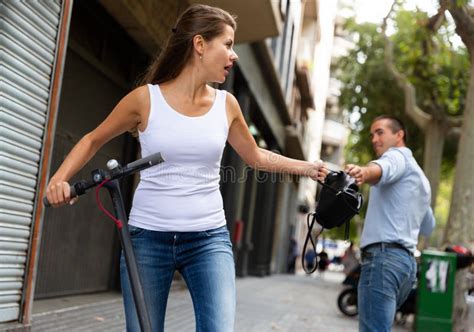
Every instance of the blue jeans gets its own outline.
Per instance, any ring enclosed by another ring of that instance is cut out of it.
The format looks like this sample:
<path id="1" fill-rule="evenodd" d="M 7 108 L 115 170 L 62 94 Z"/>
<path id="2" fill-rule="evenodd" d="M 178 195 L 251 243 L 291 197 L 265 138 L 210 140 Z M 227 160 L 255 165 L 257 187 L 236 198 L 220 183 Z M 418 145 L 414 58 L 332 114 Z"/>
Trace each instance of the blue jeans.
<path id="1" fill-rule="evenodd" d="M 179 271 L 183 277 L 191 294 L 194 308 L 196 324 L 196 331 L 233 331 L 234 323 L 236 297 L 235 292 L 235 270 L 232 247 L 226 226 L 212 230 L 199 232 L 164 232 L 152 231 L 129 226 L 130 233 L 144 294 L 150 317 L 153 331 L 163 331 L 166 308 L 171 283 L 175 270 Z M 140 331 L 124 257 L 123 252 L 120 263 L 122 290 L 124 302 L 127 331 Z"/>
<path id="2" fill-rule="evenodd" d="M 359 331 L 363 332 L 368 331 L 390 331 L 394 320 L 397 308 L 402 305 L 408 296 L 410 291 L 413 287 L 416 280 L 416 263 L 414 257 L 409 254 L 406 250 L 399 248 L 388 248 L 370 248 L 363 253 L 362 262 L 361 273 L 358 290 Z"/>

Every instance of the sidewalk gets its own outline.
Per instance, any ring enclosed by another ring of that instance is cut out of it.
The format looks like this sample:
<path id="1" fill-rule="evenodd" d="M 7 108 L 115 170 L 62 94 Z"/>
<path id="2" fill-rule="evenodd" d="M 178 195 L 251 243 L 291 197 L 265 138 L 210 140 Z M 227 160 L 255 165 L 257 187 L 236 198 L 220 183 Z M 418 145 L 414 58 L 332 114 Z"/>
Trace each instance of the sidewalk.
<path id="1" fill-rule="evenodd" d="M 336 300 L 341 288 L 342 274 L 328 271 L 324 276 L 286 275 L 276 275 L 262 278 L 252 277 L 241 278 L 237 279 L 237 309 L 235 331 L 239 332 L 312 331 L 358 331 L 358 318 L 348 318 L 338 311 Z M 124 331 L 124 318 L 120 294 L 111 293 L 88 296 L 73 297 L 54 300 L 45 300 L 35 302 L 32 331 Z M 195 331 L 193 310 L 190 297 L 187 290 L 177 289 L 170 294 L 164 330 L 173 332 L 190 331 Z M 46 311 L 49 305 L 57 305 L 50 301 L 63 301 L 64 305 L 63 309 L 52 311 Z M 409 331 L 409 326 L 403 327 L 395 326 L 393 331 Z"/>

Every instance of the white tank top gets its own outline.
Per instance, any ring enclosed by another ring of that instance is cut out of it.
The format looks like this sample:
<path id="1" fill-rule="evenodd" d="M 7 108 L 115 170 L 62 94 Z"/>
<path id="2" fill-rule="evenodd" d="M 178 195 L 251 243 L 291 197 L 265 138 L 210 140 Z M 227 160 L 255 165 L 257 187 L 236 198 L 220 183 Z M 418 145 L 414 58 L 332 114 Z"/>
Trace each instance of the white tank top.
<path id="1" fill-rule="evenodd" d="M 209 230 L 226 225 L 222 197 L 219 189 L 221 160 L 228 133 L 228 122 L 226 112 L 226 91 L 216 90 L 215 100 L 209 111 L 202 116 L 190 117 L 177 112 L 165 100 L 158 85 L 148 85 L 150 97 L 150 112 L 147 127 L 139 136 L 142 158 L 160 151 L 165 162 L 140 172 L 140 182 L 134 194 L 133 204 L 128 224 L 149 230 L 164 231 L 179 231 L 184 232 Z"/>

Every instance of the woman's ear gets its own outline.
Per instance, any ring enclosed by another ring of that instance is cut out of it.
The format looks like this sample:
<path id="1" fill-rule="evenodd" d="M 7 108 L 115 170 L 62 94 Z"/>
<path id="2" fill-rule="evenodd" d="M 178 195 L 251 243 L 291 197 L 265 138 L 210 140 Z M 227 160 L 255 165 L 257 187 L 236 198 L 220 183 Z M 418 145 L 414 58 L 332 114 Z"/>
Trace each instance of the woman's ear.
<path id="1" fill-rule="evenodd" d="M 195 35 L 193 38 L 193 44 L 195 51 L 199 54 L 197 55 L 202 56 L 204 52 L 204 46 L 205 42 L 203 37 L 201 36 L 203 35 Z"/>

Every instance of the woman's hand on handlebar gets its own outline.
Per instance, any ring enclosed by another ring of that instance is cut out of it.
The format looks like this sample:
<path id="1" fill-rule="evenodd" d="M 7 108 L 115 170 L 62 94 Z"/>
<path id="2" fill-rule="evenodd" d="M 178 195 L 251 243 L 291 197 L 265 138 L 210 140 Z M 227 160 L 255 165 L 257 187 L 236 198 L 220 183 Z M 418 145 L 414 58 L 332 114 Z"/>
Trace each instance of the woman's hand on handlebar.
<path id="1" fill-rule="evenodd" d="M 73 205 L 78 199 L 78 197 L 71 198 L 71 188 L 69 183 L 65 181 L 57 181 L 51 180 L 47 187 L 46 196 L 50 204 L 54 207 L 58 207 L 67 204 Z"/>

